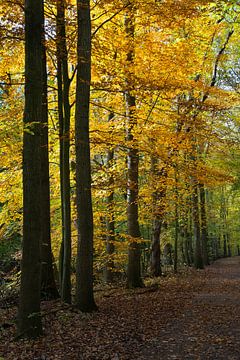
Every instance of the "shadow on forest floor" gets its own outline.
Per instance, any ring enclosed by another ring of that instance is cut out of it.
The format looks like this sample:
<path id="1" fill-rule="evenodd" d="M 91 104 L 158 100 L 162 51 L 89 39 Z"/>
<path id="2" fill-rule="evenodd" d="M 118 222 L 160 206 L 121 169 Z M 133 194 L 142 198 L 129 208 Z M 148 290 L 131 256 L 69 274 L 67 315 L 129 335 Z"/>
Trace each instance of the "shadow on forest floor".
<path id="1" fill-rule="evenodd" d="M 58 301 L 44 302 L 42 307 L 45 335 L 39 339 L 34 341 L 23 340 L 16 342 L 14 339 L 16 308 L 1 309 L 1 323 L 13 325 L 5 328 L 1 326 L 0 355 L 5 360 L 50 360 L 54 359 L 65 360 L 90 360 L 132 360 L 166 360 L 170 359 L 185 360 L 240 360 L 240 256 L 219 260 L 204 270 L 186 269 L 178 275 L 174 275 L 154 281 L 149 288 L 130 291 L 123 289 L 112 289 L 97 293 L 98 312 L 90 315 L 83 314 Z"/>

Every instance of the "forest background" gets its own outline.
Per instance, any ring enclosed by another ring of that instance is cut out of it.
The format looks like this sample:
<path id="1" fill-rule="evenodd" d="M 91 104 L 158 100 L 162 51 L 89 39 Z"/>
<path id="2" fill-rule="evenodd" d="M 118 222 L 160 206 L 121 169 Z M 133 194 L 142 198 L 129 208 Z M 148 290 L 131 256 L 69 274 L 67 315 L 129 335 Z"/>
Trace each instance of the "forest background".
<path id="1" fill-rule="evenodd" d="M 90 109 L 91 185 L 94 228 L 94 252 L 86 266 L 96 281 L 112 281 L 127 278 L 128 287 L 142 286 L 142 275 L 160 275 L 171 265 L 176 272 L 179 265 L 202 267 L 220 256 L 240 254 L 239 226 L 239 44 L 239 5 L 237 1 L 139 1 L 119 1 L 92 1 L 90 5 L 91 15 L 91 66 Z M 71 302 L 71 282 L 75 283 L 76 259 L 82 259 L 79 230 L 88 213 L 83 199 L 80 207 L 77 194 L 79 171 L 88 169 L 84 159 L 76 157 L 79 105 L 85 106 L 78 97 L 81 80 L 81 60 L 76 42 L 87 37 L 81 16 L 74 1 L 44 1 L 44 43 L 46 62 L 47 95 L 42 104 L 48 104 L 47 119 L 43 128 L 47 130 L 48 142 L 40 147 L 48 151 L 49 161 L 51 239 L 47 246 L 52 252 L 55 260 L 40 260 L 55 269 L 56 288 L 64 301 Z M 23 123 L 25 72 L 24 4 L 20 1 L 0 1 L 1 19 L 0 92 L 1 119 L 0 124 L 1 153 L 0 247 L 4 262 L 10 249 L 17 256 L 22 243 L 23 215 L 22 157 L 24 141 L 23 134 L 34 137 L 33 123 Z M 41 289 L 48 296 L 55 296 L 48 279 Z M 47 229 L 46 211 L 41 211 L 42 228 Z"/>

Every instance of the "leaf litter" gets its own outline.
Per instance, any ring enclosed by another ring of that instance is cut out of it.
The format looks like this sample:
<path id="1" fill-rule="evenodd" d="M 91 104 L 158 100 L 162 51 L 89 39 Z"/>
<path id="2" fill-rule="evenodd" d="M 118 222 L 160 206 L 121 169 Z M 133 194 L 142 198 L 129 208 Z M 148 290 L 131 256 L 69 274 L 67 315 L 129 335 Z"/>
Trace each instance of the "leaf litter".
<path id="1" fill-rule="evenodd" d="M 126 360 L 169 360 L 173 359 L 182 360 L 240 360 L 240 257 L 234 257 L 226 259 L 220 259 L 204 270 L 184 269 L 179 274 L 157 279 L 149 279 L 144 289 L 128 290 L 121 288 L 112 288 L 96 292 L 96 300 L 100 311 L 90 314 L 84 314 L 70 306 L 57 301 L 44 302 L 42 306 L 44 335 L 36 340 L 15 340 L 15 331 L 16 307 L 1 310 L 0 339 L 0 357 L 5 360 Z M 5 329 L 1 324 L 10 324 Z"/>

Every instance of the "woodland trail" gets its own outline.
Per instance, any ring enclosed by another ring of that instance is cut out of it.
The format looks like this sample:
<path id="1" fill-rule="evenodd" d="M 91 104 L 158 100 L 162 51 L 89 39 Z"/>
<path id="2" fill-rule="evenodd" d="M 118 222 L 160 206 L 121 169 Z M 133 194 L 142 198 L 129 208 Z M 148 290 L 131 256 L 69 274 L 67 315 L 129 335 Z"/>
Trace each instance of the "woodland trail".
<path id="1" fill-rule="evenodd" d="M 235 360 L 240 359 L 240 258 L 237 257 L 221 259 L 205 269 L 206 281 L 196 290 L 191 295 L 193 295 L 191 300 L 181 313 L 169 322 L 165 328 L 160 330 L 157 339 L 153 340 L 141 359 L 157 360 L 158 359 L 181 359 L 186 360 L 190 359 L 213 360 Z"/>
<path id="2" fill-rule="evenodd" d="M 103 292 L 96 292 L 99 311 L 93 314 L 83 314 L 62 304 L 58 301 L 44 303 L 42 308 L 44 315 L 45 336 L 35 341 L 22 340 L 18 342 L 14 341 L 15 328 L 7 329 L 1 333 L 0 344 L 0 356 L 5 360 L 102 360 L 169 360 L 173 359 L 182 360 L 240 360 L 240 256 L 219 260 L 204 270 L 185 269 L 179 275 L 158 279 L 158 287 L 153 282 L 150 287 L 133 291 L 113 288 Z M 15 309 L 8 309 L 4 315 L 4 310 L 0 309 L 2 313 L 1 318 L 6 317 L 5 321 L 14 320 L 15 314 Z"/>

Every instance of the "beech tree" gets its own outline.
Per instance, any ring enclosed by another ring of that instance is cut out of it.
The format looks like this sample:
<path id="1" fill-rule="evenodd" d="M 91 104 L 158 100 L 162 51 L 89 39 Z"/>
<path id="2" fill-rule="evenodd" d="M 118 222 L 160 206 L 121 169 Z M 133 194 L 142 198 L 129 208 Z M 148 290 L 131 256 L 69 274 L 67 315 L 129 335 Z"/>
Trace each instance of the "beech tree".
<path id="1" fill-rule="evenodd" d="M 128 257 L 127 280 L 127 287 L 132 288 L 144 286 L 141 277 L 141 266 L 140 259 L 141 255 L 140 244 L 140 237 L 141 237 L 138 218 L 138 183 L 139 161 L 139 151 L 136 145 L 133 133 L 134 129 L 137 125 L 136 103 L 136 99 L 133 93 L 134 90 L 132 80 L 133 80 L 131 72 L 126 73 L 126 90 L 125 95 L 127 120 L 126 129 L 126 138 L 128 145 L 127 164 L 128 168 L 127 177 L 127 224 L 129 239 Z M 134 61 L 134 8 L 133 3 L 129 3 L 125 17 L 125 29 L 129 45 L 129 49 L 127 53 L 127 61 L 130 67 Z"/>
<path id="2" fill-rule="evenodd" d="M 42 263 L 41 276 L 41 296 L 44 298 L 51 299 L 58 298 L 59 296 L 54 276 L 53 265 L 53 258 L 51 242 L 51 232 L 50 209 L 50 185 L 49 162 L 48 130 L 48 84 L 46 51 L 45 38 L 45 33 L 43 30 L 42 45 L 42 79 L 43 85 L 42 98 L 41 141 L 41 219 L 42 223 L 41 228 L 42 234 L 41 265 Z M 42 27 L 44 30 L 44 22 L 42 17 Z"/>
<path id="3" fill-rule="evenodd" d="M 89 112 L 90 92 L 91 70 L 91 29 L 90 4 L 90 0 L 77 0 L 78 35 L 77 52 L 77 67 L 76 101 L 75 124 L 75 137 L 76 159 L 76 189 L 77 211 L 78 238 L 77 259 L 76 286 L 76 305 L 81 311 L 90 312 L 97 309 L 94 299 L 93 292 L 93 219 L 91 189 L 91 172 L 90 153 L 89 130 Z"/>
<path id="4" fill-rule="evenodd" d="M 36 337 L 40 335 L 42 331 L 40 308 L 41 274 L 41 248 L 42 230 L 41 207 L 41 123 L 43 116 L 42 96 L 43 92 L 42 42 L 43 38 L 43 0 L 26 0 L 24 9 L 25 13 L 25 98 L 24 121 L 23 152 L 23 250 L 21 268 L 21 283 L 18 316 L 18 336 Z"/>
<path id="5" fill-rule="evenodd" d="M 109 193 L 106 199 L 107 208 L 106 225 L 106 250 L 108 258 L 105 271 L 105 281 L 109 283 L 113 281 L 114 275 L 114 270 L 113 272 L 114 265 L 113 256 L 115 248 L 114 249 L 115 233 L 114 208 L 114 179 L 111 173 L 111 166 L 113 165 L 114 157 L 114 149 L 110 148 L 107 152 L 106 158 L 106 162 L 107 170 L 110 170 L 109 173 L 108 185 Z M 114 118 L 114 113 L 111 112 L 109 115 L 108 120 L 109 124 Z"/>
<path id="6" fill-rule="evenodd" d="M 57 74 L 58 96 L 58 108 L 59 128 L 60 150 L 60 176 L 61 198 L 62 222 L 62 241 L 60 250 L 59 263 L 60 285 L 60 291 L 62 299 L 68 303 L 71 303 L 71 213 L 70 190 L 70 165 L 69 161 L 70 141 L 70 124 L 71 108 L 69 98 L 69 92 L 71 81 L 69 77 L 68 62 L 68 55 L 66 39 L 65 14 L 65 0 L 57 0 L 57 37 L 56 41 L 57 45 Z"/>

